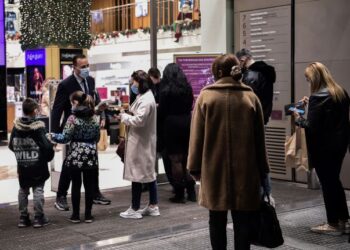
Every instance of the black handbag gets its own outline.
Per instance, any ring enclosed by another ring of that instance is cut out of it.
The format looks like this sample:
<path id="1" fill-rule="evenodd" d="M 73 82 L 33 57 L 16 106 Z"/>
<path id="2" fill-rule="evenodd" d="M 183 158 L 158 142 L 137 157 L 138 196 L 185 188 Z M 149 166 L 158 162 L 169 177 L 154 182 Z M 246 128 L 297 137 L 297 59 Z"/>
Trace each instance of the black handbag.
<path id="1" fill-rule="evenodd" d="M 259 213 L 257 224 L 256 223 L 257 229 L 257 234 L 255 238 L 252 243 L 252 244 L 269 248 L 274 248 L 283 245 L 284 241 L 281 228 L 277 216 L 275 209 L 270 203 L 269 196 L 264 194 L 261 203 L 261 207 Z M 267 201 L 264 200 L 265 195 L 267 197 Z"/>

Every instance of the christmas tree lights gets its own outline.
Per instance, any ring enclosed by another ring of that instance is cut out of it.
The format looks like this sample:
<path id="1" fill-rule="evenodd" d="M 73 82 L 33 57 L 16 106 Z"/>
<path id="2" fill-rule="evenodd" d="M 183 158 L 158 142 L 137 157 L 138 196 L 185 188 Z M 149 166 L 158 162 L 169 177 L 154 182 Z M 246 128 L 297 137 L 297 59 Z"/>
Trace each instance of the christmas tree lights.
<path id="1" fill-rule="evenodd" d="M 60 47 L 65 47 L 72 46 L 78 48 L 90 48 L 91 44 L 90 23 L 90 16 L 91 0 L 20 0 L 21 30 L 21 34 L 22 34 L 20 42 L 23 50 L 50 46 L 51 45 L 56 45 Z"/>

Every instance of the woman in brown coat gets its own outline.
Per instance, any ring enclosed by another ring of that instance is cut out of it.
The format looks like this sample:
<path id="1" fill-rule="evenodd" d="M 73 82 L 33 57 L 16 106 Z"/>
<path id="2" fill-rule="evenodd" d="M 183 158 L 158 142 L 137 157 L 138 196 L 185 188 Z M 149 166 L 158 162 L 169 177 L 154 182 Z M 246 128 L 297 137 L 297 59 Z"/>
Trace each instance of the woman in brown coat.
<path id="1" fill-rule="evenodd" d="M 188 162 L 188 168 L 191 174 L 201 182 L 199 196 L 199 204 L 209 209 L 209 225 L 211 242 L 213 249 L 226 249 L 226 235 L 227 211 L 231 210 L 234 226 L 235 249 L 250 249 L 250 244 L 253 234 L 251 229 L 260 206 L 260 180 L 265 177 L 269 170 L 265 148 L 263 115 L 261 105 L 251 88 L 241 83 L 241 72 L 238 59 L 231 53 L 217 58 L 212 65 L 212 69 L 216 82 L 204 88 L 201 92 L 196 103 L 191 126 Z"/>

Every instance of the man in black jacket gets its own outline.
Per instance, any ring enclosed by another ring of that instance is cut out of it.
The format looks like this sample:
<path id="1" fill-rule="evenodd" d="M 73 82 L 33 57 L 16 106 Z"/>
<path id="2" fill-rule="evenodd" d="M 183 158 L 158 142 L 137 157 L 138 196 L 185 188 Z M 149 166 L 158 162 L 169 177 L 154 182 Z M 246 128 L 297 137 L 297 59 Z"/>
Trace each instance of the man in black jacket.
<path id="1" fill-rule="evenodd" d="M 51 117 L 51 132 L 58 133 L 62 132 L 66 122 L 71 113 L 72 106 L 69 99 L 70 95 L 76 91 L 82 91 L 91 96 L 95 99 L 95 103 L 97 104 L 101 101 L 95 88 L 95 79 L 89 76 L 89 65 L 88 60 L 85 55 L 78 55 L 73 58 L 73 65 L 74 71 L 72 75 L 68 77 L 59 84 L 56 94 Z M 55 206 L 58 210 L 65 211 L 69 210 L 66 195 L 71 181 L 69 169 L 63 163 L 59 183 Z M 97 175 L 96 186 L 94 194 L 94 204 L 110 205 L 111 201 L 105 198 L 100 192 L 99 188 L 98 173 Z M 101 115 L 101 127 L 104 127 L 106 118 Z M 63 118 L 62 123 L 60 123 L 63 112 Z"/>
<path id="2" fill-rule="evenodd" d="M 46 137 L 45 123 L 34 118 L 38 112 L 40 106 L 33 99 L 29 98 L 23 102 L 23 110 L 24 116 L 16 120 L 11 134 L 9 146 L 10 150 L 14 152 L 17 160 L 17 169 L 20 188 L 18 198 L 20 217 L 18 227 L 21 228 L 27 227 L 31 225 L 27 206 L 28 202 L 29 188 L 33 189 L 33 199 L 35 215 L 34 220 L 33 227 L 38 228 L 48 224 L 48 220 L 43 211 L 44 201 L 44 188 L 45 182 L 50 176 L 48 169 L 48 162 L 52 160 L 54 156 L 53 146 Z"/>
<path id="3" fill-rule="evenodd" d="M 263 61 L 255 61 L 252 56 L 251 52 L 247 49 L 244 48 L 236 53 L 237 58 L 239 59 L 241 68 L 243 73 L 242 82 L 251 87 L 260 100 L 262 106 L 264 118 L 264 123 L 265 127 L 268 122 L 271 115 L 273 103 L 273 85 L 276 80 L 276 73 L 274 67 L 267 64 Z M 263 189 L 270 198 L 271 204 L 274 205 L 274 200 L 271 194 L 271 188 L 270 177 L 271 176 L 267 175 L 262 182 Z"/>
<path id="4" fill-rule="evenodd" d="M 242 49 L 236 53 L 237 58 L 240 60 L 243 76 L 242 80 L 246 85 L 250 86 L 258 97 L 262 105 L 264 117 L 264 124 L 266 125 L 268 122 L 272 111 L 273 99 L 273 85 L 276 80 L 276 73 L 274 67 L 267 64 L 263 61 L 254 61 L 254 60 L 250 51 L 246 49 Z"/>

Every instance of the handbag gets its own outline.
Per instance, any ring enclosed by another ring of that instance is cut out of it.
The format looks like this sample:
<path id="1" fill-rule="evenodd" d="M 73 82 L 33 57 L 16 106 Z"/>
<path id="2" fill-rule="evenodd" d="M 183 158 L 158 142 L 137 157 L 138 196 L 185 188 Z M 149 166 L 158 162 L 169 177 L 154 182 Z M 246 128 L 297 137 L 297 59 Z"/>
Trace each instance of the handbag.
<path id="1" fill-rule="evenodd" d="M 261 201 L 261 205 L 258 217 L 258 221 L 256 225 L 257 227 L 257 234 L 255 238 L 252 243 L 252 244 L 269 248 L 274 248 L 283 245 L 284 241 L 281 228 L 279 222 L 275 209 L 270 203 L 270 199 L 268 195 L 264 194 Z M 265 195 L 267 197 L 267 201 L 264 200 Z"/>
<path id="2" fill-rule="evenodd" d="M 122 162 L 124 163 L 125 149 L 125 138 L 120 138 L 120 143 L 119 141 L 118 147 L 116 151 L 116 154 L 120 157 Z"/>
<path id="3" fill-rule="evenodd" d="M 98 150 L 101 151 L 105 151 L 107 149 L 108 145 L 108 137 L 107 130 L 105 129 L 101 129 L 100 132 L 100 137 L 99 141 L 97 145 Z"/>

